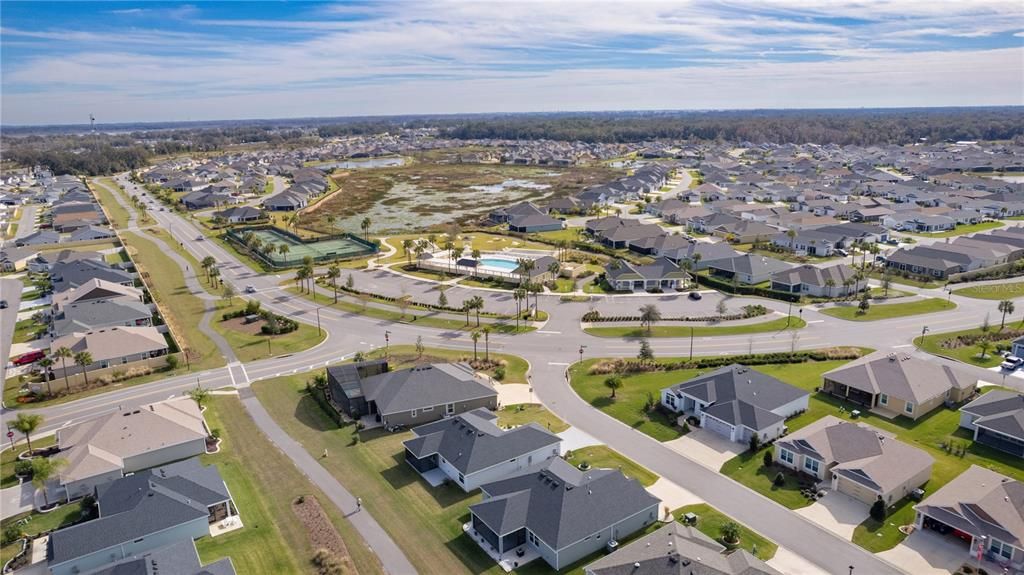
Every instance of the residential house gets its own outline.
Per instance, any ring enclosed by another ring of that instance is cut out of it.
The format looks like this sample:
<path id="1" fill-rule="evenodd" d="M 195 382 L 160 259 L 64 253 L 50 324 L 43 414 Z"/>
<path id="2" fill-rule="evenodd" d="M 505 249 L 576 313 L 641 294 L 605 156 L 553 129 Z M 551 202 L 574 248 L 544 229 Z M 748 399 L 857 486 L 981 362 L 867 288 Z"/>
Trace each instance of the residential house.
<path id="1" fill-rule="evenodd" d="M 983 394 L 960 409 L 960 426 L 974 433 L 973 438 L 975 442 L 1024 458 L 1024 395 L 1008 390 L 993 390 Z"/>
<path id="2" fill-rule="evenodd" d="M 819 267 L 811 265 L 803 265 L 778 272 L 771 276 L 771 289 L 791 293 L 802 294 L 814 297 L 846 297 L 863 290 L 867 288 L 867 278 L 858 278 L 857 273 L 849 266 L 844 263 L 826 267 Z"/>
<path id="3" fill-rule="evenodd" d="M 113 298 L 78 302 L 64 305 L 59 312 L 52 317 L 51 337 L 60 337 L 77 332 L 87 332 L 115 326 L 151 326 L 153 312 L 147 304 L 134 297 L 122 296 Z"/>
<path id="4" fill-rule="evenodd" d="M 565 222 L 547 215 L 539 214 L 518 214 L 511 216 L 508 220 L 509 231 L 519 233 L 536 233 L 550 231 L 555 231 L 563 229 Z"/>
<path id="5" fill-rule="evenodd" d="M 1024 562 L 1024 483 L 980 466 L 972 466 L 914 507 L 916 529 L 934 529 L 947 535 L 948 544 L 962 549 L 965 564 L 975 559 L 980 548 L 986 556 L 1014 566 L 1018 571 Z"/>
<path id="6" fill-rule="evenodd" d="M 692 525 L 684 525 L 677 521 L 671 521 L 657 530 L 630 543 L 584 567 L 584 575 L 781 575 L 783 574 L 744 549 L 730 550 Z"/>
<path id="7" fill-rule="evenodd" d="M 239 223 L 245 223 L 258 221 L 264 218 L 262 211 L 252 206 L 236 206 L 223 210 L 213 212 L 213 216 L 221 218 L 228 223 L 234 224 Z"/>
<path id="8" fill-rule="evenodd" d="M 686 243 L 678 246 L 672 245 L 657 248 L 657 255 L 663 256 L 677 263 L 682 267 L 689 264 L 689 270 L 698 271 L 707 268 L 711 263 L 719 260 L 730 259 L 741 254 L 735 250 L 726 242 L 720 242 L 714 243 L 690 240 Z"/>
<path id="9" fill-rule="evenodd" d="M 483 501 L 469 506 L 470 520 L 467 530 L 488 554 L 511 567 L 525 563 L 525 558 L 543 558 L 552 568 L 559 570 L 657 521 L 659 513 L 660 500 L 648 493 L 638 481 L 626 477 L 621 471 L 606 469 L 580 470 L 560 458 L 555 458 L 520 474 L 481 486 Z M 515 552 L 522 549 L 522 558 Z"/>
<path id="10" fill-rule="evenodd" d="M 743 219 L 734 223 L 728 223 L 716 226 L 710 229 L 712 235 L 725 239 L 735 243 L 752 243 L 764 241 L 778 233 L 778 229 L 760 222 Z"/>
<path id="11" fill-rule="evenodd" d="M 561 439 L 535 422 L 505 430 L 498 427 L 496 413 L 480 408 L 420 426 L 413 429 L 413 438 L 403 442 L 406 461 L 432 484 L 445 479 L 453 482 L 466 492 L 473 491 L 483 484 L 498 480 L 558 456 L 560 452 Z"/>
<path id="12" fill-rule="evenodd" d="M 664 229 L 657 224 L 640 224 L 636 225 L 624 225 L 615 227 L 602 232 L 597 237 L 601 244 L 614 249 L 623 249 L 628 247 L 631 242 L 635 242 L 647 238 L 655 238 L 665 234 Z"/>
<path id="13" fill-rule="evenodd" d="M 60 235 L 57 231 L 49 230 L 38 230 L 27 235 L 14 239 L 14 245 L 18 247 L 56 244 L 60 242 Z"/>
<path id="14" fill-rule="evenodd" d="M 72 499 L 93 494 L 96 487 L 125 475 L 202 454 L 206 448 L 206 439 L 209 433 L 198 405 L 191 398 L 184 397 L 143 406 L 133 410 L 119 410 L 58 429 L 57 444 L 60 454 L 68 463 L 60 472 L 60 484 L 66 491 L 67 498 Z"/>
<path id="15" fill-rule="evenodd" d="M 272 211 L 297 211 L 305 207 L 308 203 L 308 196 L 292 191 L 290 187 L 289 189 L 271 196 L 264 200 L 262 205 L 266 209 Z"/>
<path id="16" fill-rule="evenodd" d="M 497 393 L 489 382 L 465 363 L 445 363 L 427 364 L 391 372 L 386 361 L 372 361 L 328 367 L 328 397 L 337 410 L 354 419 L 370 415 L 373 420 L 386 426 L 399 425 L 419 425 L 480 408 L 497 409 Z"/>
<path id="17" fill-rule="evenodd" d="M 737 442 L 748 442 L 751 435 L 756 434 L 764 442 L 774 440 L 785 433 L 785 420 L 808 409 L 809 393 L 763 373 L 738 364 L 732 364 L 661 390 L 661 404 L 671 412 L 699 418 L 701 427 Z"/>
<path id="18" fill-rule="evenodd" d="M 835 250 L 839 249 L 849 241 L 845 235 L 815 229 L 792 232 L 777 233 L 771 237 L 771 244 L 799 255 L 807 255 L 821 257 L 829 257 L 835 255 Z"/>
<path id="19" fill-rule="evenodd" d="M 131 364 L 167 355 L 169 347 L 164 335 L 156 328 L 151 326 L 128 327 L 120 326 L 84 332 L 74 332 L 52 340 L 49 349 L 51 355 L 64 346 L 74 353 L 88 351 L 94 362 L 86 366 L 68 365 L 67 372 L 69 376 L 86 371 L 115 367 L 132 368 Z M 64 368 L 56 364 L 50 369 L 54 377 L 64 377 Z"/>
<path id="20" fill-rule="evenodd" d="M 959 403 L 970 397 L 977 388 L 977 378 L 953 367 L 899 353 L 877 352 L 823 374 L 822 391 L 888 414 L 901 415 L 916 420 L 942 405 Z"/>
<path id="21" fill-rule="evenodd" d="M 90 571 L 87 575 L 236 575 L 231 558 L 226 557 L 203 566 L 194 542 L 190 539 L 183 539 L 174 543 L 155 549 L 131 555 L 124 559 L 105 566 L 95 571 Z"/>
<path id="22" fill-rule="evenodd" d="M 515 216 L 540 215 L 546 215 L 547 211 L 540 208 L 531 202 L 523 202 L 510 206 L 498 208 L 489 213 L 488 219 L 495 223 L 507 223 Z"/>
<path id="23" fill-rule="evenodd" d="M 666 257 L 660 257 L 650 264 L 641 265 L 632 263 L 625 260 L 615 260 L 604 268 L 606 280 L 613 289 L 619 291 L 680 289 L 684 288 L 689 284 L 691 277 L 688 273 Z"/>
<path id="24" fill-rule="evenodd" d="M 143 298 L 142 290 L 134 287 L 112 282 L 102 279 L 93 278 L 86 281 L 79 286 L 66 289 L 53 295 L 52 304 L 54 312 L 59 313 L 63 307 L 68 305 L 93 301 L 102 301 L 114 298 L 127 297 L 141 302 Z"/>
<path id="25" fill-rule="evenodd" d="M 101 240 L 116 237 L 111 229 L 106 227 L 101 227 L 94 225 L 88 225 L 76 229 L 68 236 L 67 241 L 72 242 L 80 242 Z"/>
<path id="26" fill-rule="evenodd" d="M 72 259 L 49 264 L 48 269 L 54 292 L 59 293 L 82 286 L 96 280 L 127 287 L 133 287 L 135 282 L 135 275 L 125 270 L 113 267 L 101 259 Z"/>
<path id="27" fill-rule="evenodd" d="M 49 537 L 47 555 L 51 575 L 70 575 L 90 572 L 181 541 L 191 541 L 211 534 L 211 526 L 229 518 L 237 518 L 238 514 L 227 487 L 215 466 L 203 466 L 195 458 L 114 480 L 95 488 L 99 518 L 52 532 Z"/>
<path id="28" fill-rule="evenodd" d="M 870 505 L 880 498 L 889 506 L 904 498 L 930 479 L 934 458 L 927 452 L 897 440 L 893 436 L 867 424 L 850 422 L 828 415 L 780 439 L 775 443 L 774 458 L 776 463 L 811 476 L 827 484 L 832 491 L 842 493 Z"/>
<path id="29" fill-rule="evenodd" d="M 779 260 L 763 256 L 748 254 L 743 254 L 729 259 L 721 259 L 710 262 L 707 267 L 712 275 L 730 281 L 734 278 L 737 283 L 744 285 L 753 285 L 768 282 L 775 273 L 788 269 L 793 266 Z"/>
<path id="30" fill-rule="evenodd" d="M 20 247 L 11 246 L 0 249 L 0 271 L 9 272 L 21 271 L 27 269 L 30 261 L 35 257 L 38 252 L 36 248 L 30 246 Z"/>

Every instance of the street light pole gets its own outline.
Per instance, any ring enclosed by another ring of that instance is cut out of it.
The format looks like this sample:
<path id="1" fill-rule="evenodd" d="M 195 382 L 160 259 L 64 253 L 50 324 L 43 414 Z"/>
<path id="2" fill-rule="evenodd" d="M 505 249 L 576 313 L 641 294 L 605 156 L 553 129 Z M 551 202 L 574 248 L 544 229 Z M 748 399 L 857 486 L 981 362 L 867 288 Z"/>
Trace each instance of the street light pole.
<path id="1" fill-rule="evenodd" d="M 693 356 L 694 334 L 694 328 L 692 325 L 690 328 L 690 343 L 689 356 L 689 360 L 692 360 Z"/>
<path id="2" fill-rule="evenodd" d="M 929 330 L 928 326 L 923 326 L 922 328 L 920 345 L 918 346 L 920 350 L 921 349 L 923 348 L 926 342 L 926 340 L 925 342 L 926 335 L 929 331 Z"/>
<path id="3" fill-rule="evenodd" d="M 788 328 L 790 327 L 791 317 L 792 305 L 792 301 L 790 301 L 788 306 L 787 317 L 787 323 L 786 327 Z"/>
<path id="4" fill-rule="evenodd" d="M 389 343 L 390 331 L 386 330 L 385 333 L 385 359 L 389 359 Z"/>
<path id="5" fill-rule="evenodd" d="M 320 320 L 320 307 L 317 307 L 315 311 L 316 311 L 317 324 L 318 332 L 318 336 L 323 334 L 322 333 L 322 332 Z"/>

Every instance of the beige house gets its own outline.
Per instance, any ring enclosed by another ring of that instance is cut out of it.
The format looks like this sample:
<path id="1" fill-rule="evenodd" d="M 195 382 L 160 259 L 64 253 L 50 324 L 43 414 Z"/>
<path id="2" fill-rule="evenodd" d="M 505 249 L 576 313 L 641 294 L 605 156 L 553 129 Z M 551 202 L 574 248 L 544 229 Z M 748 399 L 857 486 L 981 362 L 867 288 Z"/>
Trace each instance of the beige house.
<path id="1" fill-rule="evenodd" d="M 92 494 L 97 486 L 122 477 L 126 474 L 162 465 L 204 453 L 209 432 L 199 407 L 192 399 L 185 397 L 141 407 L 130 411 L 118 411 L 57 430 L 58 456 L 69 463 L 60 471 L 60 483 L 66 490 L 68 500 Z"/>
<path id="2" fill-rule="evenodd" d="M 1024 569 L 1024 483 L 983 467 L 972 466 L 915 507 L 916 514 L 915 523 L 918 529 L 930 529 L 946 535 L 949 545 L 962 548 L 965 555 L 975 557 L 980 546 L 989 559 L 1012 565 L 1015 570 Z"/>
<path id="3" fill-rule="evenodd" d="M 815 477 L 829 483 L 831 489 L 869 504 L 881 497 L 887 505 L 899 501 L 929 480 L 934 460 L 928 453 L 897 440 L 893 437 L 869 425 L 849 422 L 833 416 L 827 416 L 779 440 L 775 445 L 775 463 Z"/>
<path id="4" fill-rule="evenodd" d="M 824 373 L 822 391 L 889 415 L 901 415 L 915 420 L 945 404 L 956 404 L 966 400 L 975 392 L 978 379 L 967 373 L 939 363 L 916 358 L 900 353 L 876 352 L 847 365 Z"/>
<path id="5" fill-rule="evenodd" d="M 83 302 L 100 301 L 123 297 L 128 297 L 142 301 L 144 295 L 140 289 L 100 279 L 93 279 L 77 287 L 68 289 L 53 295 L 52 304 L 55 312 L 61 311 L 65 305 Z"/>
<path id="6" fill-rule="evenodd" d="M 168 351 L 168 343 L 164 336 L 157 328 L 150 326 L 118 326 L 81 333 L 76 332 L 54 339 L 50 345 L 50 355 L 62 347 L 66 347 L 74 353 L 88 351 L 94 362 L 83 369 L 89 371 L 122 366 L 128 368 L 135 363 L 166 355 Z M 67 365 L 68 376 L 82 372 L 83 368 L 68 360 Z M 62 377 L 64 370 L 60 361 L 56 361 L 51 369 L 55 377 Z"/>

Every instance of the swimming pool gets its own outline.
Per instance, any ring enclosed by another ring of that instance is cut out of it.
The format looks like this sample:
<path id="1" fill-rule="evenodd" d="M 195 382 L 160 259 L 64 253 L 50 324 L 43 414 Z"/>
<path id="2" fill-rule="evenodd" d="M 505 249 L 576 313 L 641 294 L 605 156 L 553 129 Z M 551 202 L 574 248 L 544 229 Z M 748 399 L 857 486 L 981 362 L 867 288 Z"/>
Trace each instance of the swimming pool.
<path id="1" fill-rule="evenodd" d="M 503 271 L 512 272 L 516 270 L 519 266 L 518 262 L 514 260 L 495 258 L 481 258 L 478 262 L 479 266 L 502 270 Z"/>

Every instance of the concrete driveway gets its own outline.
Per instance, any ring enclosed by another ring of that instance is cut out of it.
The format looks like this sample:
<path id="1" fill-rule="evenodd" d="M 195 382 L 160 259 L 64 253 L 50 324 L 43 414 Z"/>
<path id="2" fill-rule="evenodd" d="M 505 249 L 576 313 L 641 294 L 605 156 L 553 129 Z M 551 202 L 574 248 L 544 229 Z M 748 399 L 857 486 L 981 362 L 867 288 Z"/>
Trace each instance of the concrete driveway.
<path id="1" fill-rule="evenodd" d="M 18 485 L 0 490 L 0 515 L 5 519 L 33 509 L 36 489 L 31 482 L 26 482 Z"/>
<path id="2" fill-rule="evenodd" d="M 945 536 L 930 530 L 918 530 L 911 534 L 900 544 L 890 550 L 879 553 L 878 556 L 915 575 L 946 575 L 957 570 L 963 563 L 970 561 L 968 545 L 955 537 Z M 993 571 L 990 567 L 989 573 L 1000 573 L 1001 569 Z"/>
<path id="3" fill-rule="evenodd" d="M 671 481 L 664 478 L 659 478 L 654 484 L 647 488 L 647 491 L 662 501 L 662 509 L 659 513 L 664 516 L 663 510 L 667 506 L 670 511 L 683 506 L 704 502 L 701 499 L 688 490 Z"/>
<path id="4" fill-rule="evenodd" d="M 802 557 L 783 547 L 779 547 L 774 558 L 765 562 L 770 566 L 787 575 L 828 575 L 828 572 L 820 568 Z"/>
<path id="5" fill-rule="evenodd" d="M 722 436 L 704 429 L 693 429 L 687 435 L 663 444 L 717 472 L 725 462 L 746 450 L 747 446 L 739 443 L 733 442 Z"/>
<path id="6" fill-rule="evenodd" d="M 498 393 L 498 404 L 503 407 L 513 405 L 529 403 L 537 403 L 531 391 L 531 386 L 527 384 L 498 384 L 493 387 Z"/>
<path id="7" fill-rule="evenodd" d="M 557 434 L 561 438 L 562 442 L 561 447 L 562 455 L 569 451 L 574 451 L 584 447 L 602 444 L 593 437 L 579 429 L 571 426 L 569 429 Z"/>
<path id="8" fill-rule="evenodd" d="M 808 506 L 794 511 L 800 515 L 848 540 L 852 539 L 855 527 L 868 517 L 869 509 L 866 504 L 842 493 L 829 491 L 827 496 Z"/>

